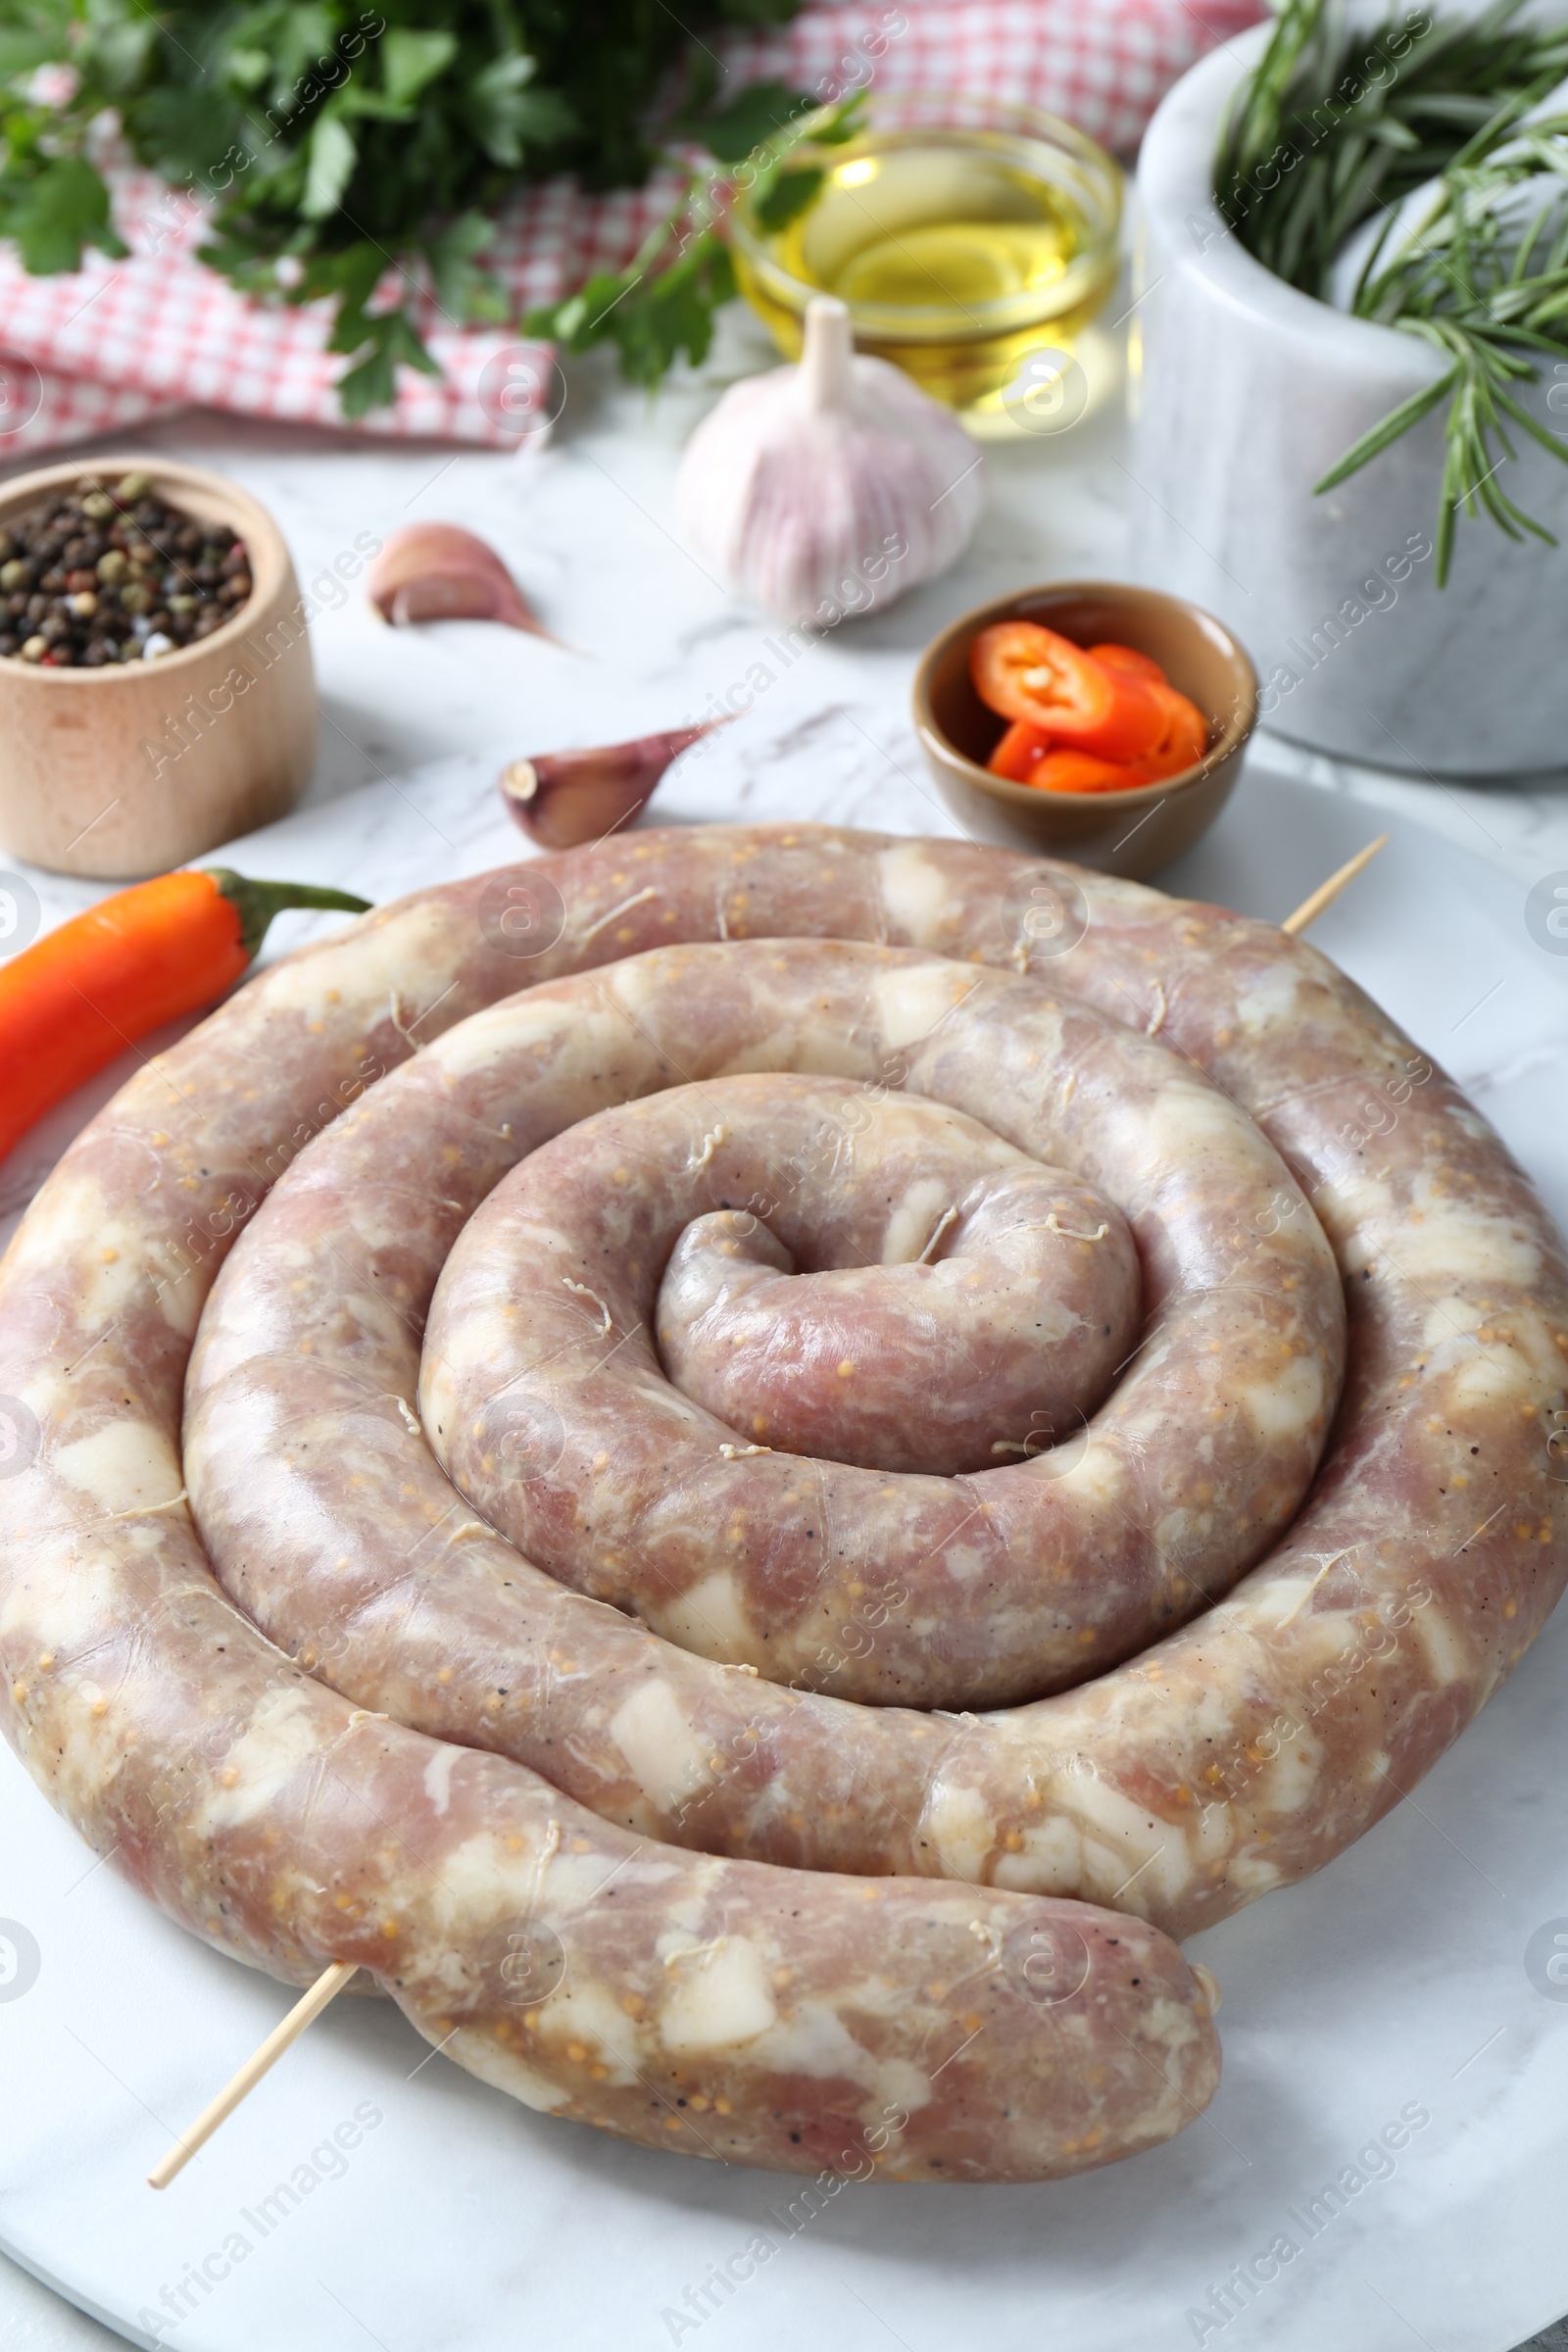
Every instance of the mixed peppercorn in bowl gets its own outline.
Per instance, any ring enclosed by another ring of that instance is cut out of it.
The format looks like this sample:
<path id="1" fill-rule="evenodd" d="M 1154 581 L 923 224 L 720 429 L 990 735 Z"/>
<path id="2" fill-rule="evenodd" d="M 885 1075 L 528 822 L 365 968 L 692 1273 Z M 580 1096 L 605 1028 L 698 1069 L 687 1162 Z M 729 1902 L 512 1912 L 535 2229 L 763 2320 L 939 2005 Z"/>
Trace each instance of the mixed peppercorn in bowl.
<path id="1" fill-rule="evenodd" d="M 0 657 L 47 667 L 97 667 L 150 661 L 205 639 L 240 612 L 252 594 L 250 559 L 244 543 L 228 525 L 199 519 L 156 496 L 148 474 L 129 471 L 112 483 L 88 472 L 0 529 Z"/>

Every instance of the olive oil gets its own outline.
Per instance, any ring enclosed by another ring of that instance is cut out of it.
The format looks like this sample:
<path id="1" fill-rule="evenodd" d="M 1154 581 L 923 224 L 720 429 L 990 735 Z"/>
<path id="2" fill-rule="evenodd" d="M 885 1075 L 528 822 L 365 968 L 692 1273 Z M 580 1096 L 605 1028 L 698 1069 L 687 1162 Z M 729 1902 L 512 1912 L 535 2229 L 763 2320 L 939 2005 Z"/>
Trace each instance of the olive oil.
<path id="1" fill-rule="evenodd" d="M 802 154 L 800 164 L 821 172 L 814 198 L 787 226 L 770 236 L 753 230 L 764 268 L 753 268 L 743 239 L 735 255 L 742 288 L 791 357 L 801 348 L 799 307 L 780 297 L 781 281 L 837 295 L 851 305 L 858 348 L 895 361 L 935 396 L 959 409 L 982 402 L 1013 381 L 1026 355 L 1047 346 L 1064 347 L 1103 302 L 1115 268 L 1102 231 L 1069 186 L 1019 159 L 1019 142 L 924 129 L 866 136 L 852 146 Z"/>

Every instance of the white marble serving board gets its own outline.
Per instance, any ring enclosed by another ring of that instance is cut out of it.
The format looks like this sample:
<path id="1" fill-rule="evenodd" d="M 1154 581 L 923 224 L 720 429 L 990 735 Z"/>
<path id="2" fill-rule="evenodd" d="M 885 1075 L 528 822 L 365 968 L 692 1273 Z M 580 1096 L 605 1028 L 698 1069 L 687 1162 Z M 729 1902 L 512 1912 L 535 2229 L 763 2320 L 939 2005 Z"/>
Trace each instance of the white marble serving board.
<path id="1" fill-rule="evenodd" d="M 0 1921 L 19 1922 L 38 1948 L 37 1978 L 20 1996 L 0 1981 L 0 2247 L 132 2339 L 212 2352 L 493 2352 L 516 2344 L 625 2352 L 697 2344 L 702 2352 L 858 2352 L 885 2342 L 918 2352 L 978 2340 L 992 2352 L 1175 2352 L 1196 2342 L 1281 2352 L 1505 2351 L 1568 2307 L 1568 2004 L 1544 1971 L 1541 1931 L 1568 1920 L 1568 1612 L 1563 1612 L 1471 1734 L 1405 1806 L 1323 1876 L 1214 1929 L 1193 1946 L 1222 1980 L 1226 2077 L 1212 2110 L 1171 2146 L 1105 2173 L 1042 2188 L 847 2187 L 809 2213 L 798 2182 L 644 2152 L 527 2113 L 432 2055 L 388 2004 L 339 2001 L 165 2195 L 145 2188 L 146 2169 L 288 2005 L 290 1994 L 192 1942 L 90 1856 L 0 1750 Z M 1472 1091 L 1567 1216 L 1561 1115 L 1568 1052 L 1568 962 L 1534 944 L 1523 919 L 1527 884 L 1396 814 L 1391 847 L 1314 933 Z M 887 698 L 761 714 L 668 787 L 663 815 L 816 816 L 910 831 L 949 831 Z M 476 756 L 302 812 L 243 846 L 248 870 L 351 879 L 376 897 L 514 855 L 516 841 L 493 808 L 490 760 Z M 1166 881 L 1277 918 L 1374 829 L 1364 805 L 1271 774 L 1263 752 L 1214 833 Z M 1362 2183 L 1309 2235 L 1307 2204 L 1349 2166 Z M 1211 2292 L 1258 2257 L 1270 2276 L 1225 2313 Z M 1409 2133 L 1396 2155 L 1355 2160 L 1388 2127 Z M 752 2274 L 726 2293 L 704 2284 L 727 2264 Z M 1284 2234 L 1300 2250 L 1283 2265 L 1266 2251 Z"/>

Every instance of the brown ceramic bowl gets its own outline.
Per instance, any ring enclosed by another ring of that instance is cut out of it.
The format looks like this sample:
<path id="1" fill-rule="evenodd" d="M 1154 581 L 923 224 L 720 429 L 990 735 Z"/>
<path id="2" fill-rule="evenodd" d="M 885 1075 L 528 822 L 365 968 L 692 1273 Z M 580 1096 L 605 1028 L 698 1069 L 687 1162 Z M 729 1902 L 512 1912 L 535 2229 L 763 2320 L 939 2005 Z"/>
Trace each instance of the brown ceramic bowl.
<path id="1" fill-rule="evenodd" d="M 1257 677 L 1248 654 L 1219 622 L 1200 608 L 1157 591 L 1106 582 L 1073 581 L 1022 589 L 965 613 L 933 641 L 918 665 L 912 696 L 914 723 L 928 763 L 948 807 L 972 837 L 1007 847 L 1036 849 L 1112 874 L 1138 879 L 1159 871 L 1189 849 L 1217 817 L 1237 780 L 1256 714 Z M 1008 618 L 1040 622 L 1080 645 L 1115 640 L 1150 655 L 1210 722 L 1209 748 L 1200 763 L 1159 783 L 1111 794 L 1081 795 L 1041 791 L 995 776 L 984 764 L 1007 724 L 979 699 L 969 677 L 969 646 L 984 627 Z"/>
<path id="2" fill-rule="evenodd" d="M 200 520 L 224 522 L 244 540 L 251 559 L 254 593 L 234 618 L 204 639 L 153 662 L 96 668 L 43 668 L 0 658 L 0 850 L 55 871 L 117 881 L 163 871 L 283 815 L 298 801 L 315 760 L 318 709 L 305 607 L 283 538 L 267 512 L 234 481 L 150 453 L 87 457 L 15 477 L 0 488 L 0 525 L 89 472 L 111 481 L 133 469 L 148 474 L 157 495 Z"/>

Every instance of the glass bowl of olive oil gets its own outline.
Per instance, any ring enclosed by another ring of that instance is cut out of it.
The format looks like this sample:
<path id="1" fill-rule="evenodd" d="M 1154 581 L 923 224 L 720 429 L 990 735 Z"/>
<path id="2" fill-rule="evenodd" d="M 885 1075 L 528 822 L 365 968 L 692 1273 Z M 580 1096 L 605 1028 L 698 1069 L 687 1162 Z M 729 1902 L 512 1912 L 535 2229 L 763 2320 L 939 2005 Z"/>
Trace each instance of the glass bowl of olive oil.
<path id="1" fill-rule="evenodd" d="M 844 144 L 814 144 L 810 119 L 785 162 L 783 179 L 799 208 L 777 228 L 763 225 L 753 190 L 741 189 L 730 217 L 732 252 L 740 288 L 787 357 L 800 356 L 806 305 L 814 293 L 830 292 L 848 303 L 857 348 L 896 363 L 934 397 L 979 420 L 1027 378 L 1032 356 L 1047 353 L 1057 367 L 1105 301 L 1116 276 L 1122 178 L 1114 159 L 1068 122 L 1041 111 L 986 98 L 901 92 L 870 95 L 864 127 Z"/>

